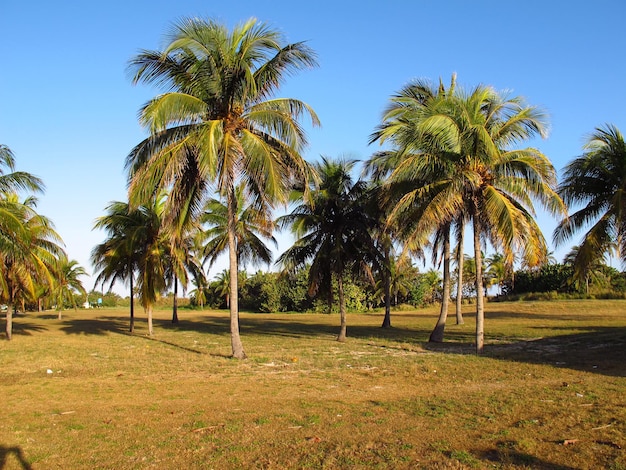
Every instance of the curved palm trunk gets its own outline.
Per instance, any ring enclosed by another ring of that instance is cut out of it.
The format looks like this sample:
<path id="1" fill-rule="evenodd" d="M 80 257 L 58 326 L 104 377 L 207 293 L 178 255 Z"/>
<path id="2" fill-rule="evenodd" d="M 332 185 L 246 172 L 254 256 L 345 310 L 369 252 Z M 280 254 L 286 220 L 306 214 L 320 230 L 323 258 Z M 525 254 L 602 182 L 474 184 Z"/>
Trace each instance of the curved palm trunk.
<path id="1" fill-rule="evenodd" d="M 482 255 L 480 243 L 480 221 L 477 213 L 475 213 L 473 217 L 473 226 L 474 250 L 476 269 L 476 278 L 475 282 L 476 294 L 476 353 L 479 354 L 483 353 L 484 343 L 484 300 L 482 264 Z"/>
<path id="2" fill-rule="evenodd" d="M 130 333 L 134 333 L 134 303 L 133 282 L 133 274 L 131 269 L 129 280 L 130 278 L 130 283 L 129 281 L 130 287 L 130 324 L 129 329 Z"/>
<path id="3" fill-rule="evenodd" d="M 458 249 L 456 254 L 457 260 L 457 284 L 456 307 L 456 325 L 464 324 L 464 320 L 462 314 L 463 283 L 463 275 L 464 253 L 463 247 L 464 243 L 464 236 L 465 226 L 461 221 L 460 234 L 458 242 Z"/>
<path id="4" fill-rule="evenodd" d="M 178 316 L 177 312 L 178 308 L 177 294 L 178 290 L 178 280 L 177 276 L 174 276 L 174 289 L 173 306 L 172 323 L 175 324 L 179 322 Z"/>
<path id="5" fill-rule="evenodd" d="M 344 289 L 342 276 L 340 274 L 338 277 L 338 291 L 340 311 L 340 331 L 336 341 L 345 342 L 346 338 L 347 326 L 347 319 Z"/>
<path id="6" fill-rule="evenodd" d="M 385 314 L 381 328 L 390 328 L 391 326 L 390 316 L 391 298 L 391 291 L 390 272 L 387 270 L 390 266 L 390 250 L 386 248 L 385 253 L 385 269 L 383 269 L 385 298 Z M 397 297 L 396 299 L 396 306 L 397 304 Z"/>
<path id="7" fill-rule="evenodd" d="M 151 304 L 146 307 L 146 311 L 148 319 L 148 332 L 149 336 L 153 336 L 153 311 L 152 304 Z"/>
<path id="8" fill-rule="evenodd" d="M 236 241 L 236 206 L 236 198 L 234 186 L 229 189 L 227 199 L 228 221 L 229 267 L 230 265 L 230 299 L 229 303 L 230 315 L 230 329 L 231 337 L 232 357 L 239 359 L 245 359 L 246 355 L 244 351 L 240 336 L 239 327 L 238 302 L 238 271 Z"/>
<path id="9" fill-rule="evenodd" d="M 438 321 L 429 338 L 429 342 L 442 342 L 444 338 L 445 325 L 447 319 L 450 294 L 450 257 L 450 225 L 448 224 L 445 228 L 443 252 L 443 287 L 442 302 Z"/>

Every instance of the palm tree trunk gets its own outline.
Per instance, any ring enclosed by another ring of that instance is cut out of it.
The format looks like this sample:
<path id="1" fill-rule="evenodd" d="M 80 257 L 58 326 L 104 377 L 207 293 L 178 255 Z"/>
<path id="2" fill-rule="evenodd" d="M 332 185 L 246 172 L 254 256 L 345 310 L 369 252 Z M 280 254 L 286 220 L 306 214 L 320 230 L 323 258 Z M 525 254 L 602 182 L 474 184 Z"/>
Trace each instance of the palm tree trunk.
<path id="1" fill-rule="evenodd" d="M 457 284 L 456 307 L 456 325 L 464 324 L 464 320 L 462 314 L 463 283 L 463 275 L 464 253 L 464 235 L 465 227 L 462 221 L 461 223 L 460 228 L 460 234 L 458 242 L 458 247 L 456 255 L 457 259 Z"/>
<path id="2" fill-rule="evenodd" d="M 231 186 L 227 195 L 228 227 L 229 260 L 230 270 L 230 298 L 229 302 L 230 316 L 230 329 L 231 337 L 232 357 L 239 359 L 245 359 L 246 355 L 244 351 L 240 336 L 239 327 L 238 302 L 238 269 L 237 258 L 236 235 L 236 200 L 235 189 L 231 180 Z"/>
<path id="3" fill-rule="evenodd" d="M 482 255 L 480 241 L 480 223 L 477 211 L 473 214 L 474 248 L 476 271 L 476 278 L 475 282 L 476 294 L 476 353 L 479 354 L 483 353 L 484 341 L 484 307 L 482 269 Z"/>
<path id="4" fill-rule="evenodd" d="M 338 277 L 338 290 L 340 313 L 340 331 L 336 341 L 345 342 L 346 338 L 347 323 L 346 318 L 346 307 L 344 289 L 342 276 L 340 274 Z"/>
<path id="5" fill-rule="evenodd" d="M 450 276 L 450 225 L 448 224 L 444 227 L 445 233 L 444 232 L 443 261 L 443 287 L 442 302 L 438 321 L 429 338 L 429 342 L 443 342 L 445 328 L 448 312 L 450 293 L 450 287 L 451 283 Z"/>
<path id="6" fill-rule="evenodd" d="M 390 316 L 391 298 L 391 289 L 390 274 L 389 270 L 390 266 L 390 249 L 386 247 L 385 252 L 385 266 L 383 270 L 384 281 L 385 301 L 385 314 L 381 328 L 390 328 L 391 326 Z M 396 300 L 396 306 L 397 304 L 397 298 Z"/>
<path id="7" fill-rule="evenodd" d="M 134 333 L 134 301 L 133 280 L 133 273 L 131 269 L 129 280 L 130 279 L 129 283 L 130 289 L 130 324 L 129 329 L 130 333 Z"/>
<path id="8" fill-rule="evenodd" d="M 7 308 L 6 315 L 6 327 L 5 329 L 7 341 L 12 339 L 12 334 L 13 314 L 14 306 L 10 304 Z"/>
<path id="9" fill-rule="evenodd" d="M 146 307 L 146 311 L 148 319 L 148 332 L 149 336 L 153 336 L 153 311 L 152 304 L 151 304 Z"/>
<path id="10" fill-rule="evenodd" d="M 179 322 L 177 311 L 178 307 L 177 302 L 178 280 L 177 276 L 174 276 L 174 287 L 173 306 L 173 310 L 172 323 L 175 324 Z"/>

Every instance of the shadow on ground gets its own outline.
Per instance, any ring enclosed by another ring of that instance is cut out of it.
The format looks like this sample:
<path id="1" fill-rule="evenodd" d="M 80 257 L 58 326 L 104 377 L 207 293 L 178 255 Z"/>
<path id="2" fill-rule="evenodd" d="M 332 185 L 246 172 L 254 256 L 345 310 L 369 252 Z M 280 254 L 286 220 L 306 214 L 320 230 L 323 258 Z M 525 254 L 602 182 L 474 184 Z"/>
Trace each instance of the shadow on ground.
<path id="1" fill-rule="evenodd" d="M 503 464 L 509 466 L 546 470 L 577 470 L 575 467 L 547 462 L 527 453 L 515 450 L 515 442 L 510 442 L 504 441 L 498 443 L 497 448 L 489 451 L 481 451 L 472 454 L 479 456 L 483 460 L 499 465 Z"/>
<path id="2" fill-rule="evenodd" d="M 10 468 L 17 468 L 12 463 L 12 461 L 16 461 L 21 468 L 25 470 L 31 470 L 32 466 L 30 464 L 27 460 L 22 449 L 17 446 L 9 447 L 0 445 L 0 470 L 5 469 L 11 462 Z"/>
<path id="3" fill-rule="evenodd" d="M 35 323 L 23 320 L 19 318 L 14 318 L 12 326 L 12 335 L 14 336 L 18 335 L 27 336 L 31 336 L 35 333 L 47 331 L 47 328 Z"/>
<path id="4" fill-rule="evenodd" d="M 626 327 L 597 327 L 592 329 L 588 328 L 583 329 L 578 333 L 527 340 L 513 340 L 498 344 L 485 344 L 484 356 L 510 361 L 552 365 L 553 366 L 597 373 L 613 376 L 626 377 Z M 423 347 L 429 350 L 457 354 L 475 354 L 475 349 L 474 345 L 462 342 L 455 342 L 454 333 L 450 334 L 446 333 L 446 343 L 424 343 Z M 567 330 L 572 331 L 569 326 Z"/>
<path id="5" fill-rule="evenodd" d="M 500 338 L 487 337 L 484 355 L 495 359 L 548 365 L 603 374 L 613 376 L 626 377 L 626 327 L 583 327 L 578 333 L 534 339 Z M 471 329 L 446 331 L 445 343 L 427 343 L 430 329 L 420 328 L 381 328 L 376 325 L 348 325 L 348 337 L 375 342 L 379 340 L 396 343 L 398 348 L 456 354 L 475 354 Z M 334 341 L 340 326 L 329 324 L 322 315 L 319 322 L 311 321 L 310 315 L 305 322 L 294 315 L 273 318 L 266 316 L 245 315 L 240 322 L 242 337 L 265 336 L 296 338 L 318 337 L 322 340 Z M 217 315 L 213 314 L 191 320 L 182 318 L 178 323 L 173 324 L 170 320 L 161 318 L 154 320 L 154 327 L 157 332 L 156 338 L 146 338 L 145 319 L 136 319 L 137 329 L 135 335 L 195 353 L 201 352 L 158 338 L 158 331 L 190 331 L 229 337 L 229 321 L 228 312 Z M 65 334 L 86 335 L 129 334 L 129 319 L 116 315 L 102 314 L 91 318 L 63 318 L 61 329 Z M 47 329 L 41 325 L 20 319 L 14 323 L 14 333 L 20 335 L 30 335 Z M 491 312 L 490 317 L 498 316 L 498 312 Z M 566 331 L 571 332 L 573 328 L 568 326 Z M 538 337 L 542 331 L 538 326 Z M 505 311 L 500 315 L 509 315 Z"/>

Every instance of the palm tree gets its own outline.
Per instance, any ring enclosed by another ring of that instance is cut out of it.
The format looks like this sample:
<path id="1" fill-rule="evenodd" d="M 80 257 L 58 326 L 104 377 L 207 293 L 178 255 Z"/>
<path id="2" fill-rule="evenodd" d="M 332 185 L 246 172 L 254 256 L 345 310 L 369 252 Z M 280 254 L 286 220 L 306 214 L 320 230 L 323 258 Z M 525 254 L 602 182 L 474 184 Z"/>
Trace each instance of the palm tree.
<path id="1" fill-rule="evenodd" d="M 248 261 L 255 265 L 263 263 L 268 265 L 272 260 L 272 253 L 263 240 L 270 242 L 277 248 L 277 242 L 273 235 L 275 224 L 270 215 L 264 208 L 259 208 L 247 202 L 244 191 L 245 189 L 242 185 L 238 185 L 235 191 L 237 212 L 235 218 L 236 251 L 238 266 L 245 265 Z M 218 199 L 211 198 L 205 205 L 203 213 L 200 218 L 200 222 L 209 228 L 200 233 L 200 241 L 204 244 L 203 255 L 205 260 L 209 260 L 209 269 L 217 258 L 228 250 L 228 207 Z"/>
<path id="2" fill-rule="evenodd" d="M 516 251 L 521 251 L 523 259 L 530 265 L 542 262 L 547 252 L 545 241 L 534 219 L 534 201 L 538 201 L 552 214 L 563 212 L 565 206 L 556 192 L 556 173 L 548 158 L 535 148 L 515 149 L 515 145 L 537 134 L 545 136 L 544 116 L 535 108 L 527 106 L 521 98 L 511 98 L 481 84 L 468 94 L 456 88 L 451 93 L 439 93 L 423 102 L 413 99 L 417 106 L 409 106 L 412 100 L 401 101 L 397 109 L 387 115 L 388 123 L 383 125 L 373 137 L 383 142 L 388 138 L 400 145 L 403 157 L 390 173 L 389 184 L 407 188 L 391 215 L 406 222 L 408 214 L 415 214 L 410 224 L 404 224 L 418 237 L 422 237 L 461 216 L 472 223 L 474 252 L 477 270 L 475 285 L 477 294 L 476 351 L 482 353 L 484 342 L 484 298 L 481 247 L 487 240 L 510 260 Z"/>
<path id="3" fill-rule="evenodd" d="M 144 228 L 144 220 L 142 211 L 131 211 L 127 203 L 117 201 L 111 203 L 106 209 L 106 215 L 99 217 L 94 224 L 94 229 L 104 229 L 107 233 L 107 239 L 92 250 L 91 260 L 96 272 L 100 271 L 96 278 L 95 285 L 110 282 L 109 291 L 117 281 L 128 282 L 130 294 L 130 323 L 129 330 L 132 334 L 134 330 L 134 277 L 139 264 L 140 245 L 143 239 L 142 232 Z"/>
<path id="4" fill-rule="evenodd" d="M 489 281 L 490 285 L 498 285 L 498 296 L 503 293 L 502 287 L 506 280 L 509 279 L 512 272 L 512 264 L 506 262 L 504 255 L 499 253 L 495 253 L 486 259 L 487 267 L 486 277 Z"/>
<path id="5" fill-rule="evenodd" d="M 44 189 L 44 184 L 41 179 L 29 173 L 15 170 L 15 158 L 13 153 L 7 146 L 0 144 L 0 194 L 10 194 L 25 190 L 29 192 L 42 193 Z"/>
<path id="6" fill-rule="evenodd" d="M 390 212 L 390 220 L 398 226 L 398 233 L 409 245 L 423 248 L 429 243 L 430 229 L 435 231 L 435 240 L 431 245 L 433 249 L 433 261 L 437 260 L 440 249 L 443 268 L 443 294 L 439 318 L 430 338 L 431 341 L 442 341 L 448 310 L 451 280 L 450 275 L 450 240 L 452 227 L 456 215 L 452 213 L 431 221 L 431 226 L 426 230 L 422 227 L 416 226 L 422 219 L 425 206 L 419 201 L 435 189 L 429 187 L 445 174 L 449 174 L 454 168 L 449 161 L 449 151 L 443 146 L 431 144 L 433 139 L 429 134 L 436 123 L 431 122 L 441 111 L 441 107 L 447 105 L 447 98 L 453 95 L 456 85 L 456 76 L 453 74 L 448 91 L 440 80 L 438 87 L 420 79 L 411 83 L 394 96 L 383 117 L 383 122 L 372 136 L 370 142 L 391 140 L 395 151 L 378 154 L 366 164 L 374 175 L 385 175 L 388 179 L 387 188 L 388 198 L 395 201 L 395 206 Z M 407 160 L 414 162 L 410 168 L 404 165 Z M 403 211 L 402 218 L 397 216 Z M 417 169 L 415 162 L 420 163 Z"/>
<path id="7" fill-rule="evenodd" d="M 165 289 L 167 270 L 171 262 L 171 249 L 170 238 L 162 236 L 161 228 L 165 197 L 161 195 L 153 200 L 150 206 L 143 205 L 134 210 L 128 203 L 114 202 L 107 208 L 108 214 L 98 219 L 93 227 L 105 229 L 109 234 L 108 238 L 92 250 L 92 264 L 100 272 L 96 279 L 96 284 L 110 281 L 111 286 L 118 280 L 129 280 L 131 293 L 131 333 L 134 328 L 133 298 L 134 285 L 133 287 L 134 272 L 138 272 L 137 283 L 140 300 L 147 314 L 149 335 L 153 335 L 152 314 L 153 306 L 161 292 Z"/>
<path id="8" fill-rule="evenodd" d="M 61 245 L 61 239 L 54 229 L 51 221 L 44 216 L 37 214 L 34 209 L 35 200 L 31 197 L 22 203 L 18 203 L 16 195 L 8 195 L 4 193 L 0 205 L 5 215 L 10 212 L 12 220 L 9 224 L 2 223 L 4 230 L 0 238 L 0 302 L 8 305 L 6 316 L 6 336 L 9 341 L 12 337 L 12 320 L 13 312 L 18 310 L 18 304 L 23 304 L 25 300 L 36 301 L 36 290 L 38 285 L 44 284 L 50 287 L 54 284 L 55 270 L 58 258 L 64 255 Z"/>
<path id="9" fill-rule="evenodd" d="M 457 325 L 465 324 L 462 313 L 463 283 L 464 243 L 465 229 L 465 222 L 464 214 L 461 213 L 455 224 L 457 239 L 456 247 L 454 251 L 454 258 L 456 262 L 456 272 L 457 276 L 456 281 L 456 300 L 455 304 L 456 322 Z"/>
<path id="10" fill-rule="evenodd" d="M 293 232 L 298 238 L 292 247 L 280 256 L 278 262 L 289 269 L 299 269 L 311 263 L 309 270 L 309 294 L 313 295 L 320 291 L 328 295 L 329 307 L 334 297 L 332 286 L 334 280 L 337 284 L 337 292 L 339 300 L 341 326 L 337 341 L 345 341 L 347 327 L 343 277 L 345 273 L 369 272 L 369 262 L 379 269 L 383 264 L 370 231 L 376 221 L 368 214 L 366 196 L 368 187 L 364 181 L 353 182 L 351 174 L 356 161 L 343 159 L 335 161 L 322 157 L 321 162 L 313 165 L 320 178 L 319 189 L 311 191 L 311 197 L 303 199 L 301 204 L 293 209 L 291 213 L 280 218 L 278 222 L 281 227 L 290 226 Z"/>
<path id="11" fill-rule="evenodd" d="M 35 211 L 36 199 L 29 195 L 23 201 L 19 201 L 18 192 L 43 193 L 44 187 L 42 180 L 32 174 L 15 170 L 15 158 L 8 146 L 0 145 L 0 302 L 8 304 L 6 319 L 6 334 L 9 341 L 12 336 L 12 316 L 19 303 L 23 303 L 26 299 L 35 300 L 38 286 L 52 287 L 55 259 L 63 254 L 61 237 L 54 231 L 52 222 Z"/>
<path id="12" fill-rule="evenodd" d="M 599 263 L 615 248 L 622 262 L 626 262 L 626 145 L 623 134 L 614 126 L 607 123 L 604 127 L 596 128 L 586 142 L 583 155 L 575 159 L 566 166 L 563 179 L 557 191 L 568 205 L 574 205 L 582 207 L 561 221 L 554 232 L 554 240 L 557 245 L 563 243 L 584 227 L 590 226 L 577 249 L 573 260 L 574 276 L 579 282 L 586 281 L 590 268 Z"/>
<path id="13" fill-rule="evenodd" d="M 70 260 L 63 254 L 58 260 L 56 281 L 55 285 L 56 295 L 56 300 L 58 312 L 58 319 L 62 319 L 62 311 L 66 300 L 77 310 L 74 294 L 77 292 L 85 296 L 88 295 L 79 277 L 88 275 L 84 268 L 80 266 L 76 260 Z"/>
<path id="14" fill-rule="evenodd" d="M 202 208 L 210 183 L 214 182 L 219 196 L 227 205 L 230 284 L 230 328 L 233 357 L 246 358 L 239 332 L 236 237 L 237 185 L 243 183 L 256 206 L 272 208 L 276 201 L 284 202 L 294 180 L 307 181 L 309 169 L 300 154 L 306 143 L 305 134 L 298 121 L 303 115 L 310 116 L 314 125 L 319 124 L 317 116 L 309 106 L 298 100 L 273 97 L 284 79 L 292 73 L 315 65 L 314 53 L 303 43 L 283 45 L 281 34 L 253 18 L 229 31 L 226 27 L 211 20 L 186 19 L 175 24 L 167 46 L 161 51 L 143 51 L 130 62 L 134 83 L 142 82 L 162 86 L 166 92 L 148 102 L 140 111 L 140 121 L 150 132 L 150 136 L 133 149 L 127 159 L 127 167 L 130 171 L 129 195 L 132 203 L 137 206 L 149 198 L 155 188 L 169 188 L 171 192 L 165 212 L 167 224 L 176 224 L 187 212 L 198 213 Z"/>

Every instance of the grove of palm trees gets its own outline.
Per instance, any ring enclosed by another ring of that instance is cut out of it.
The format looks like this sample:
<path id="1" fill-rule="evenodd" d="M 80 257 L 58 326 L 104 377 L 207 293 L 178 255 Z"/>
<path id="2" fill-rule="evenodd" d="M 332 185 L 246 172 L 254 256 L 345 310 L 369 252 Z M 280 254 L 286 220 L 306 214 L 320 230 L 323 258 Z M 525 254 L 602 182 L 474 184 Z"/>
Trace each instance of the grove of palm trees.
<path id="1" fill-rule="evenodd" d="M 171 346 L 176 355 L 195 350 L 199 332 L 230 340 L 228 357 L 256 366 L 257 353 L 270 354 L 270 345 L 290 351 L 283 359 L 286 368 L 300 359 L 289 338 L 304 334 L 300 320 L 314 330 L 318 314 L 325 347 L 350 348 L 353 322 L 359 347 L 373 343 L 390 352 L 432 352 L 445 369 L 449 343 L 464 363 L 504 357 L 514 363 L 518 350 L 500 348 L 497 338 L 490 338 L 490 322 L 507 315 L 505 308 L 486 306 L 506 301 L 548 301 L 577 303 L 592 299 L 609 299 L 613 310 L 626 296 L 626 266 L 626 140 L 616 125 L 600 122 L 590 133 L 579 155 L 574 155 L 561 174 L 536 143 L 549 135 L 548 111 L 485 83 L 463 84 L 463 77 L 409 79 L 400 76 L 398 90 L 389 90 L 388 104 L 368 137 L 371 155 L 361 161 L 346 155 L 307 155 L 310 129 L 323 125 L 312 105 L 295 97 L 282 97 L 286 83 L 323 64 L 308 42 L 288 42 L 280 30 L 253 18 L 231 27 L 211 18 L 183 18 L 173 23 L 160 49 L 143 50 L 129 59 L 127 72 L 133 85 L 158 90 L 137 112 L 146 137 L 128 150 L 123 171 L 127 179 L 127 200 L 111 201 L 92 225 L 105 236 L 91 251 L 94 286 L 81 282 L 90 269 L 72 259 L 52 220 L 37 212 L 37 199 L 44 197 L 44 182 L 29 172 L 16 170 L 19 159 L 6 145 L 0 145 L 0 302 L 5 312 L 5 338 L 14 344 L 41 333 L 28 315 L 44 318 L 46 310 L 56 311 L 50 322 L 81 316 L 93 332 L 92 318 L 100 318 L 123 336 L 115 347 L 142 337 L 156 347 Z M 113 287 L 128 289 L 128 324 L 106 317 L 106 308 L 92 310 Z M 486 468 L 489 458 L 475 459 L 447 450 L 441 452 L 464 468 Z M 584 468 L 527 463 L 518 455 L 497 468 Z M 316 460 L 315 468 L 359 468 L 359 462 L 329 461 Z M 384 468 L 419 468 L 411 452 L 405 462 L 378 461 Z M 550 244 L 561 247 L 578 242 L 562 262 L 552 258 Z M 206 434 L 223 425 L 197 421 L 187 432 Z M 422 329 L 428 310 L 429 334 L 416 341 L 411 314 Z M 544 233 L 537 214 L 545 214 L 557 223 L 554 233 Z M 498 323 L 499 336 L 517 339 L 515 327 Z M 278 253 L 277 234 L 290 234 L 292 245 Z M 318 419 L 313 412 L 301 422 L 284 424 L 296 430 Z M 360 364 L 365 375 L 384 369 L 384 360 L 375 359 L 371 370 Z M 615 435 L 598 441 L 621 447 L 624 435 Z M 379 345 L 372 317 L 389 338 Z M 0 470 L 12 453 L 0 445 Z M 257 468 L 281 468 L 281 462 L 269 459 Z M 214 320 L 214 311 L 228 309 L 227 321 Z M 313 433 L 307 441 L 312 447 L 324 439 Z M 274 320 L 288 324 L 292 318 L 294 326 L 268 327 Z M 620 416 L 606 426 L 624 429 Z M 437 405 L 422 412 L 446 415 Z M 559 436 L 562 445 L 574 445 L 568 436 Z M 217 273 L 216 267 L 226 256 L 226 268 Z M 188 335 L 196 343 L 177 346 Z M 524 325 L 523 341 L 530 337 L 530 326 Z M 435 374 L 427 367 L 411 374 Z M 260 339 L 254 327 L 273 340 Z M 454 326 L 448 315 L 455 305 Z M 350 412 L 337 409 L 335 419 Z M 164 304 L 172 322 L 164 320 Z M 27 463 L 21 468 L 45 468 Z M 402 368 L 394 362 L 393 376 Z M 447 378 L 457 387 L 457 376 Z"/>
<path id="2" fill-rule="evenodd" d="M 158 298 L 173 287 L 176 304 L 178 285 L 208 286 L 206 262 L 211 266 L 221 253 L 228 252 L 228 289 L 220 289 L 230 311 L 232 357 L 246 358 L 239 332 L 239 285 L 243 263 L 249 260 L 272 268 L 272 250 L 266 245 L 277 226 L 294 231 L 295 244 L 277 258 L 275 268 L 288 278 L 305 269 L 310 299 L 325 299 L 330 312 L 336 296 L 341 314 L 340 342 L 346 339 L 344 279 L 359 280 L 361 289 L 371 290 L 368 308 L 386 307 L 386 326 L 390 326 L 391 279 L 394 266 L 410 267 L 431 252 L 434 267 L 442 267 L 441 309 L 430 341 L 442 341 L 454 281 L 451 266 L 456 264 L 456 302 L 463 302 L 464 231 L 471 231 L 472 295 L 476 308 L 476 352 L 482 352 L 484 341 L 484 299 L 490 278 L 513 293 L 515 269 L 537 270 L 549 264 L 548 245 L 536 220 L 536 205 L 561 220 L 553 236 L 557 244 L 566 242 L 591 223 L 581 246 L 569 260 L 571 275 L 559 288 L 579 291 L 584 280 L 587 291 L 592 267 L 605 266 L 609 255 L 624 261 L 623 189 L 625 184 L 626 146 L 620 130 L 609 124 L 595 130 L 580 156 L 570 163 L 560 184 L 551 160 L 538 149 L 522 145 L 536 135 L 546 137 L 548 123 L 544 111 L 482 83 L 471 90 L 459 85 L 455 74 L 448 85 L 415 79 L 393 95 L 378 127 L 372 131 L 369 142 L 383 146 L 364 162 L 361 176 L 355 161 L 323 156 L 320 164 L 306 161 L 302 156 L 307 140 L 301 117 L 320 125 L 314 110 L 301 100 L 275 97 L 287 75 L 316 66 L 316 55 L 304 42 L 285 44 L 277 31 L 252 18 L 230 30 L 214 20 L 184 19 L 176 23 L 163 50 L 144 51 L 128 62 L 133 83 L 155 84 L 164 91 L 140 109 L 139 121 L 150 134 L 127 155 L 128 202 L 113 202 L 94 226 L 107 232 L 108 238 L 92 252 L 97 285 L 127 283 L 131 293 L 131 333 L 134 320 L 132 297 L 137 292 L 152 334 L 152 308 Z M 11 337 L 12 312 L 46 299 L 62 309 L 65 303 L 77 307 L 69 288 L 87 294 L 77 276 L 87 272 L 66 259 L 50 221 L 34 212 L 34 197 L 18 201 L 23 191 L 42 192 L 44 183 L 28 173 L 15 171 L 15 158 L 8 147 L 2 146 L 2 163 L 10 172 L 2 175 L 3 241 L 2 299 L 7 307 L 7 338 Z M 483 258 L 488 251 L 498 253 L 497 263 L 485 268 Z M 288 203 L 294 211 L 273 220 Z"/>

